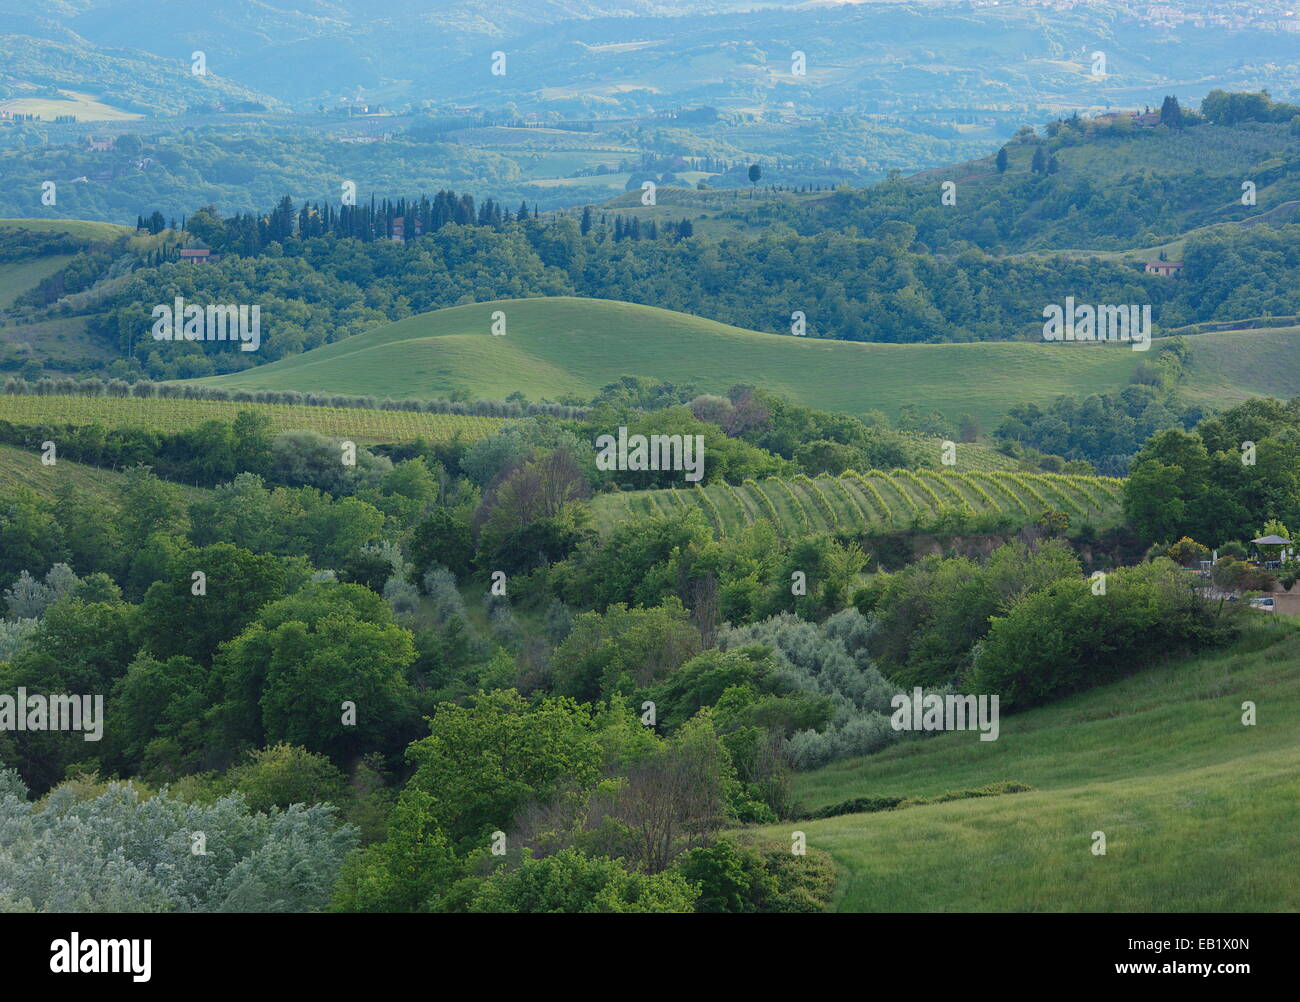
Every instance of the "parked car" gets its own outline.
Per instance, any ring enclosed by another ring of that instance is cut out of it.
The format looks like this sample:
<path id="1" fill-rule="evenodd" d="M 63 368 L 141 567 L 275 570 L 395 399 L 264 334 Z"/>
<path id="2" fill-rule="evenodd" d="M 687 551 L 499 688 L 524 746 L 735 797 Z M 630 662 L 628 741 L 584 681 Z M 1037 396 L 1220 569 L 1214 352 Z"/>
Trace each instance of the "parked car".
<path id="1" fill-rule="evenodd" d="M 1271 613 L 1275 612 L 1275 600 L 1271 597 L 1262 597 L 1250 599 L 1250 606 L 1261 611 Z"/>

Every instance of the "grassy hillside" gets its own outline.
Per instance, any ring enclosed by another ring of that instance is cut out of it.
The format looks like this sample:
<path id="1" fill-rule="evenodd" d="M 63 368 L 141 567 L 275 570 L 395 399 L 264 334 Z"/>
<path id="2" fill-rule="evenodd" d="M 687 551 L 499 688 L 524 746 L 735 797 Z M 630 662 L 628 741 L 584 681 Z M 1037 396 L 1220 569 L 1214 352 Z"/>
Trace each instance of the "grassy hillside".
<path id="1" fill-rule="evenodd" d="M 723 392 L 737 383 L 752 383 L 812 406 L 858 414 L 877 407 L 892 417 L 903 404 L 922 402 L 955 418 L 967 411 L 990 428 L 1009 404 L 1022 401 L 1050 402 L 1056 395 L 1122 387 L 1143 355 L 1124 346 L 999 343 L 928 345 L 867 344 L 770 335 L 679 313 L 621 302 L 557 297 L 474 304 L 421 314 L 303 354 L 248 371 L 201 380 L 229 387 L 385 395 L 397 398 L 439 396 L 460 389 L 478 397 L 502 398 L 517 390 L 534 399 L 574 394 L 588 398 L 621 374 L 634 374 L 693 384 L 704 391 Z M 506 313 L 507 335 L 491 336 L 492 312 Z"/>
<path id="2" fill-rule="evenodd" d="M 115 498 L 125 475 L 119 472 L 60 459 L 54 466 L 43 465 L 40 454 L 0 444 L 0 497 L 18 488 L 28 489 L 43 497 L 55 498 L 59 489 L 65 485 L 71 485 L 79 495 L 107 499 Z M 176 484 L 188 502 L 200 500 L 209 494 L 206 490 L 182 484 Z"/>
<path id="3" fill-rule="evenodd" d="M 88 331 L 88 316 L 62 316 L 26 324 L 9 323 L 0 327 L 0 357 L 9 346 L 19 359 L 56 360 L 85 365 L 107 365 L 120 356 L 103 340 L 92 337 Z"/>
<path id="4" fill-rule="evenodd" d="M 1213 406 L 1230 406 L 1254 395 L 1265 394 L 1287 399 L 1300 393 L 1300 326 L 1209 333 L 1190 336 L 1186 340 L 1192 351 L 1192 363 L 1185 392 L 1189 400 Z"/>
<path id="5" fill-rule="evenodd" d="M 1123 345 L 1057 344 L 1016 342 L 894 345 L 779 336 L 739 328 L 680 313 L 620 302 L 559 297 L 472 304 L 425 313 L 257 369 L 201 380 L 228 387 L 368 394 L 398 398 L 438 396 L 459 390 L 478 397 L 502 398 L 517 390 L 534 399 L 575 395 L 588 398 L 621 374 L 633 374 L 692 384 L 704 391 L 722 392 L 738 383 L 753 383 L 812 406 L 853 413 L 879 408 L 892 417 L 906 403 L 934 407 L 954 419 L 969 412 L 987 428 L 994 427 L 1009 405 L 1022 402 L 1048 403 L 1060 394 L 1083 394 L 1123 387 L 1140 361 L 1149 356 Z M 1300 353 L 1286 357 L 1286 330 L 1216 332 L 1195 337 L 1196 391 L 1200 402 L 1228 405 L 1251 391 L 1289 394 L 1300 381 Z M 507 335 L 490 335 L 493 312 L 506 314 Z"/>
<path id="6" fill-rule="evenodd" d="M 432 442 L 460 438 L 468 442 L 489 435 L 504 422 L 498 418 L 396 411 L 184 399 L 0 395 L 0 419 L 23 425 L 41 423 L 83 425 L 97 423 L 107 428 L 135 427 L 174 432 L 196 426 L 209 419 L 232 421 L 240 411 L 250 411 L 268 416 L 275 431 L 308 430 L 331 436 L 352 438 L 360 442 L 385 442 L 410 441 L 420 437 Z"/>
<path id="7" fill-rule="evenodd" d="M 874 470 L 861 474 L 851 471 L 840 477 L 771 477 L 734 486 L 723 483 L 700 488 L 618 492 L 600 495 L 592 502 L 593 524 L 606 533 L 622 519 L 668 513 L 679 507 L 699 507 L 720 536 L 762 519 L 772 522 L 781 536 L 793 539 L 810 532 L 849 532 L 884 531 L 931 525 L 942 512 L 959 513 L 972 523 L 980 517 L 1005 516 L 1015 525 L 1034 524 L 1048 508 L 1068 513 L 1073 522 L 1105 526 L 1120 521 L 1120 481 L 1105 478 L 1005 472 Z"/>
<path id="8" fill-rule="evenodd" d="M 136 232 L 134 227 L 98 221 L 74 219 L 6 218 L 0 220 L 0 229 L 24 229 L 36 232 L 47 232 L 68 233 L 74 236 L 90 240 L 107 240 Z"/>
<path id="9" fill-rule="evenodd" d="M 48 97 L 18 98 L 0 102 L 0 110 L 16 113 L 36 115 L 44 120 L 51 121 L 62 115 L 74 115 L 80 122 L 101 121 L 124 121 L 141 119 L 143 115 L 116 108 L 101 102 L 89 95 L 73 90 L 58 90 L 61 97 L 57 99 Z"/>
<path id="10" fill-rule="evenodd" d="M 1029 784 L 1035 791 L 784 824 L 766 831 L 787 842 L 793 829 L 806 831 L 808 845 L 829 850 L 842 870 L 837 906 L 847 911 L 1077 911 L 1271 911 L 1300 909 L 1300 872 L 1293 864 L 1300 847 L 1294 816 L 1300 791 L 1300 630 L 1287 621 L 1259 623 L 1229 650 L 1147 669 L 1132 677 L 1002 721 L 999 740 L 981 743 L 974 732 L 948 734 L 895 746 L 876 756 L 844 761 L 799 778 L 795 793 L 808 810 L 867 795 L 928 796 L 1005 781 Z M 1243 726 L 1241 704 L 1248 699 L 1258 704 L 1258 724 Z M 1095 857 L 1090 850 L 1094 831 L 1106 833 L 1107 855 Z"/>
<path id="11" fill-rule="evenodd" d="M 0 264 L 0 310 L 5 310 L 12 306 L 17 297 L 33 288 L 46 278 L 63 268 L 75 255 L 53 255 L 23 261 Z"/>

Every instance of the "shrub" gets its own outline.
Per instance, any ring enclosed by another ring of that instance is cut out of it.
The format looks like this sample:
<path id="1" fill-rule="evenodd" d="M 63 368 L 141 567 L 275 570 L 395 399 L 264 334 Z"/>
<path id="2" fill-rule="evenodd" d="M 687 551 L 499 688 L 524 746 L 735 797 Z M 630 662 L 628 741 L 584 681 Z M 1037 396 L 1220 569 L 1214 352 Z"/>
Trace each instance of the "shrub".
<path id="1" fill-rule="evenodd" d="M 795 856 L 786 844 L 749 840 L 721 839 L 713 845 L 692 850 L 681 857 L 676 868 L 686 880 L 700 889 L 695 911 L 706 913 L 803 913 L 824 911 L 829 904 L 836 880 L 836 870 L 828 853 L 809 848 L 803 856 Z"/>
<path id="2" fill-rule="evenodd" d="M 577 850 L 567 849 L 540 860 L 525 856 L 517 868 L 499 870 L 484 881 L 469 903 L 468 911 L 482 913 L 683 913 L 693 911 L 698 892 L 680 874 L 673 872 L 650 874 L 628 872 L 618 861 L 589 856 Z"/>
<path id="3" fill-rule="evenodd" d="M 27 791 L 15 771 L 0 772 L 0 829 L 6 833 L 0 860 L 0 911 L 31 910 L 42 912 L 310 912 L 325 906 L 343 860 L 356 844 L 356 830 L 336 824 L 334 807 L 317 806 L 253 812 L 239 795 L 226 796 L 209 805 L 180 801 L 163 792 L 152 796 L 133 785 L 85 780 L 56 787 L 39 806 L 28 802 Z M 206 856 L 191 852 L 195 832 L 205 836 Z"/>
<path id="4" fill-rule="evenodd" d="M 1062 579 L 1015 599 L 1004 616 L 994 616 L 989 634 L 977 652 L 967 683 L 968 692 L 999 694 L 1003 708 L 1031 706 L 1124 674 L 1150 660 L 1180 649 L 1224 642 L 1236 631 L 1231 619 L 1222 618 L 1190 588 L 1184 572 L 1168 559 L 1111 572 L 1104 595 L 1094 594 L 1087 579 Z"/>
<path id="5" fill-rule="evenodd" d="M 760 643 L 771 650 L 778 666 L 772 677 L 783 688 L 797 693 L 818 694 L 830 699 L 832 710 L 830 722 L 823 730 L 803 729 L 791 735 L 784 747 L 796 769 L 811 769 L 841 758 L 871 753 L 897 739 L 898 733 L 889 726 L 890 702 L 897 691 L 875 668 L 866 651 L 871 629 L 865 617 L 853 608 L 836 614 L 819 627 L 787 612 L 747 627 L 723 629 L 717 643 L 725 651 Z"/>

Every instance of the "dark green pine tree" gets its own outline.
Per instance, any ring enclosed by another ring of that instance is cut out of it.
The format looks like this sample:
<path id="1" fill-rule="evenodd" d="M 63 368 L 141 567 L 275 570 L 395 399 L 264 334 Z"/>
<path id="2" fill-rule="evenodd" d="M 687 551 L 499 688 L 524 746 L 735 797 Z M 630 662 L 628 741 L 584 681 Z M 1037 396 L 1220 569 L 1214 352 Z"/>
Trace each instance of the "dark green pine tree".
<path id="1" fill-rule="evenodd" d="M 1172 129 L 1182 129 L 1185 124 L 1183 113 L 1176 96 L 1170 95 L 1164 98 L 1160 112 L 1160 123 Z"/>

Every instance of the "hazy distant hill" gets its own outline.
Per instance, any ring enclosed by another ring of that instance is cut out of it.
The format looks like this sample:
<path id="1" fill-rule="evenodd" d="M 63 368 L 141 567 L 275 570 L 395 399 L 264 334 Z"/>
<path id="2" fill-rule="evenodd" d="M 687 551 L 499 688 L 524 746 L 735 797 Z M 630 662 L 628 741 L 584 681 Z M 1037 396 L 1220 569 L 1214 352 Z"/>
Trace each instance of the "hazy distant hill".
<path id="1" fill-rule="evenodd" d="M 1300 59 L 1292 38 L 1258 26 L 1226 31 L 1217 26 L 1161 28 L 1107 3 L 1069 11 L 1001 5 L 870 3 L 812 7 L 784 3 L 525 0 L 385 4 L 381 13 L 360 0 L 211 4 L 196 0 L 85 0 L 74 2 L 3 0 L 0 11 L 10 31 L 69 42 L 71 32 L 101 50 L 122 49 L 187 62 L 192 49 L 206 52 L 211 72 L 294 103 L 365 89 L 371 99 L 464 101 L 599 112 L 703 102 L 734 106 L 872 107 L 882 112 L 956 107 L 1123 106 L 1153 87 L 1177 85 L 1192 98 L 1214 86 L 1252 89 L 1293 78 Z M 509 57 L 505 76 L 491 74 L 490 54 L 500 49 Z M 807 54 L 807 76 L 791 75 L 794 51 Z M 1092 76 L 1091 53 L 1106 53 L 1106 76 Z"/>

